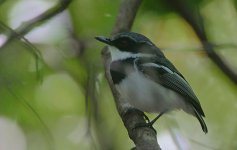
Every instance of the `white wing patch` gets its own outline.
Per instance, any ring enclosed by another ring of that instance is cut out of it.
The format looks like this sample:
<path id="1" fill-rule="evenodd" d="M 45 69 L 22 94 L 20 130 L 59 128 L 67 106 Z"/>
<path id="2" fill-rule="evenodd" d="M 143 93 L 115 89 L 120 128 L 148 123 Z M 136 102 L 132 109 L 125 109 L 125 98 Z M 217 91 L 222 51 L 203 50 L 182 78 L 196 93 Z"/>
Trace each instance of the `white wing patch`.
<path id="1" fill-rule="evenodd" d="M 162 68 L 168 72 L 169 73 L 173 74 L 176 72 L 171 71 L 169 68 L 162 65 L 161 65 L 154 63 L 145 63 L 143 64 L 142 65 L 142 66 L 149 67 L 153 67 Z"/>

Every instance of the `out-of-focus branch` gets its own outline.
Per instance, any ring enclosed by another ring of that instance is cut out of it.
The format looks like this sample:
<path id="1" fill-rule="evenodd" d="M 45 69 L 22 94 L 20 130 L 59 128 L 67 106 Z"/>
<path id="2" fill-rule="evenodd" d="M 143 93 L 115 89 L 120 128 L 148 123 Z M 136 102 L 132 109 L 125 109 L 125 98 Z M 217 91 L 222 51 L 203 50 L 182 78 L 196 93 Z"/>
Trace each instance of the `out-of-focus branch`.
<path id="1" fill-rule="evenodd" d="M 116 22 L 114 26 L 111 34 L 113 35 L 120 32 L 129 31 L 131 28 L 135 18 L 137 12 L 141 2 L 141 0 L 127 0 L 129 1 L 124 0 L 121 5 L 120 7 L 119 14 L 118 14 Z"/>
<path id="2" fill-rule="evenodd" d="M 15 28 L 15 32 L 11 32 L 4 44 L 0 47 L 0 49 L 4 48 L 6 45 L 10 43 L 13 39 L 17 38 L 21 38 L 35 27 L 44 23 L 44 21 L 48 20 L 66 9 L 71 2 L 73 0 L 60 0 L 58 3 L 58 4 L 51 8 L 46 11 L 38 16 L 28 21 L 23 23 L 16 29 Z"/>
<path id="3" fill-rule="evenodd" d="M 45 139 L 48 144 L 48 145 L 51 150 L 55 150 L 55 145 L 54 141 L 53 136 L 50 130 L 43 119 L 41 117 L 37 111 L 32 107 L 24 97 L 18 94 L 13 90 L 12 89 L 9 85 L 5 86 L 8 91 L 14 98 L 18 103 L 24 107 L 31 113 L 28 114 L 33 114 L 35 119 L 36 118 L 39 121 L 43 128 L 42 129 L 44 135 L 45 133 Z"/>
<path id="4" fill-rule="evenodd" d="M 208 40 L 207 36 L 205 32 L 202 18 L 200 14 L 197 15 L 193 13 L 196 12 L 190 7 L 187 5 L 188 1 L 189 0 L 167 0 L 169 1 L 164 0 L 168 3 L 167 4 L 176 9 L 175 10 L 192 26 L 198 37 L 202 43 L 203 47 L 203 49 L 211 60 L 230 78 L 237 86 L 237 72 L 235 72 L 219 54 L 214 50 L 215 46 L 211 43 Z"/>
<path id="5" fill-rule="evenodd" d="M 4 3 L 6 1 L 4 0 L 0 0 L 0 5 Z"/>
<path id="6" fill-rule="evenodd" d="M 43 61 L 41 60 L 43 60 L 42 57 L 40 50 L 38 49 L 29 41 L 23 36 L 20 38 L 24 41 L 25 47 L 26 45 L 29 49 L 29 52 L 32 53 L 35 58 L 35 64 L 37 76 L 37 80 L 38 78 L 41 81 L 42 80 L 41 75 L 39 71 L 39 60 Z M 14 31 L 16 30 L 11 29 L 10 27 L 6 25 L 2 22 L 0 20 L 0 27 L 3 28 L 4 28 L 9 31 L 13 34 L 18 34 Z"/>
<path id="7" fill-rule="evenodd" d="M 42 58 L 40 51 L 29 41 L 23 36 L 21 37 L 20 37 L 25 43 L 28 48 L 29 46 L 29 48 L 33 50 L 31 51 L 30 52 L 36 57 Z M 9 31 L 11 32 L 11 34 L 17 35 L 16 31 L 11 28 L 2 22 L 0 20 L 0 27 L 4 28 Z"/>
<path id="8" fill-rule="evenodd" d="M 132 111 L 124 105 L 121 96 L 115 87 L 112 81 L 112 79 L 110 73 L 110 67 L 111 57 L 107 47 L 102 50 L 102 55 L 104 63 L 105 70 L 105 74 L 113 94 L 117 108 L 118 112 L 119 113 L 128 132 L 130 139 L 132 139 L 136 146 L 135 150 L 159 150 L 160 148 L 157 142 L 156 134 L 153 129 L 152 129 L 148 127 L 134 128 L 137 124 L 145 123 L 144 117 L 143 116 L 141 112 L 137 111 Z M 128 31 L 130 30 L 141 2 L 141 0 L 124 0 L 121 5 L 120 8 L 119 12 L 115 25 L 111 34 L 113 35 L 119 32 Z"/>

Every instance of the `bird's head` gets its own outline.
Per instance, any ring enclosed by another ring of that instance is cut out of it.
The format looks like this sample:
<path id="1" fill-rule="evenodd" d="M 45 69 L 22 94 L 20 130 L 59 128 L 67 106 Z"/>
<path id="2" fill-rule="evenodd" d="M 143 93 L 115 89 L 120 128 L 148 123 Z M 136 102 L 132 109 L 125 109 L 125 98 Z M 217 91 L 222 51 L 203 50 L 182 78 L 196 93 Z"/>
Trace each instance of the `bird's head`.
<path id="1" fill-rule="evenodd" d="M 112 60 L 125 59 L 129 57 L 135 57 L 144 56 L 146 57 L 158 55 L 163 55 L 163 54 L 148 38 L 143 35 L 137 33 L 131 32 L 123 32 L 115 35 L 110 38 L 99 36 L 95 37 L 98 41 L 102 42 L 108 45 L 112 55 Z"/>

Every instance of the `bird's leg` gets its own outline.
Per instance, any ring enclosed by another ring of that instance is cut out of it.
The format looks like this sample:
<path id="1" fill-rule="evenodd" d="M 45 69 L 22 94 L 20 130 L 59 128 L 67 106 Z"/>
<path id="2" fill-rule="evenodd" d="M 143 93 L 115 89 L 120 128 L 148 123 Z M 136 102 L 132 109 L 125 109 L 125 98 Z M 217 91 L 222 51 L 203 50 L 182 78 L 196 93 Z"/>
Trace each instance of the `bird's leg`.
<path id="1" fill-rule="evenodd" d="M 148 123 L 141 124 L 137 124 L 134 128 L 135 129 L 141 127 L 148 127 L 152 128 L 156 133 L 156 131 L 153 127 L 152 125 L 165 113 L 169 111 L 168 109 L 162 112 L 156 117 L 151 121 L 150 121 L 148 117 L 144 114 L 144 116 L 146 119 L 147 121 L 148 119 Z"/>
<path id="2" fill-rule="evenodd" d="M 146 116 L 144 112 L 140 112 L 142 113 L 141 116 L 142 114 L 144 118 L 149 124 L 150 120 L 147 116 Z"/>
<path id="3" fill-rule="evenodd" d="M 147 124 L 147 126 L 152 127 L 152 125 L 165 113 L 169 111 L 167 110 L 166 110 L 162 112 L 151 121 L 150 120 Z"/>

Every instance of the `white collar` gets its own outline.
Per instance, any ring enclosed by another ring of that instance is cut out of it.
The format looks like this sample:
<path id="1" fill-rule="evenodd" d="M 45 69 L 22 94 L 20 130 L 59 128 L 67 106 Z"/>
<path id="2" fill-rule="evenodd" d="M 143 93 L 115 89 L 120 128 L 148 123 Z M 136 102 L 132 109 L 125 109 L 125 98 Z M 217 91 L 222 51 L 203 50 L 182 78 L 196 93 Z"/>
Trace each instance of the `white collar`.
<path id="1" fill-rule="evenodd" d="M 146 57 L 154 57 L 154 55 L 152 54 L 136 53 L 136 54 L 129 52 L 125 51 L 121 51 L 116 48 L 117 47 L 112 46 L 108 46 L 110 53 L 111 53 L 112 61 L 121 60 L 123 60 L 127 58 L 131 58 Z"/>

